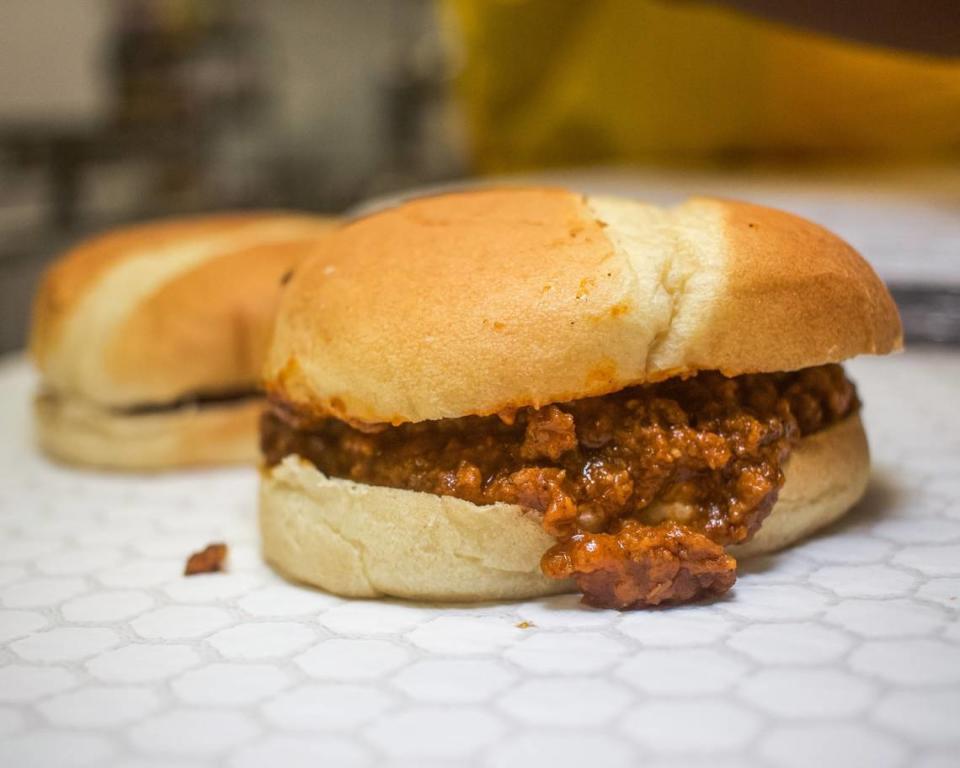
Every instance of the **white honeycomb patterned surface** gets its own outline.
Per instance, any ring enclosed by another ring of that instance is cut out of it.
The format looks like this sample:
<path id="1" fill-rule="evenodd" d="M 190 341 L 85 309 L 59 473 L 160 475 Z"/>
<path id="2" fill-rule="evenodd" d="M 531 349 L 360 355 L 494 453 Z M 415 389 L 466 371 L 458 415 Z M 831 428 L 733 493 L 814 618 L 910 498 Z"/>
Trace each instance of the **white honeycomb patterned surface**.
<path id="1" fill-rule="evenodd" d="M 34 378 L 20 359 L 0 368 L 0 766 L 254 767 L 347 766 L 711 766 L 948 768 L 960 761 L 960 354 L 918 352 L 890 359 L 853 361 L 850 368 L 861 389 L 876 468 L 868 497 L 850 517 L 826 533 L 787 552 L 745 565 L 735 590 L 714 604 L 624 614 L 583 608 L 573 596 L 518 603 L 446 606 L 345 600 L 284 582 L 259 561 L 255 523 L 256 473 L 252 469 L 139 477 L 80 472 L 53 466 L 31 449 L 28 401 Z M 217 539 L 232 547 L 229 573 L 182 578 L 185 555 Z"/>

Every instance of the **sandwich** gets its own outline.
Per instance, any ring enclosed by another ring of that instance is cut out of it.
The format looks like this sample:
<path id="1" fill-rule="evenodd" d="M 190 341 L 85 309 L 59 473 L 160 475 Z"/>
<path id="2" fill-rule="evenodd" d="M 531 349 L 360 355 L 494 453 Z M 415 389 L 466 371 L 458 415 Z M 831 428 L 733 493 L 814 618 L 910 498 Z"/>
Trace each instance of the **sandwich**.
<path id="1" fill-rule="evenodd" d="M 183 466 L 257 461 L 257 424 L 264 401 L 257 388 L 282 279 L 332 226 L 330 220 L 306 215 L 263 213 L 218 215 L 160 221 L 112 231 L 83 242 L 55 261 L 43 276 L 33 306 L 30 351 L 41 376 L 34 407 L 37 442 L 47 454 L 66 462 L 116 469 L 151 470 Z"/>
<path id="2" fill-rule="evenodd" d="M 264 372 L 269 406 L 263 417 L 260 523 L 264 556 L 280 573 L 341 595 L 459 601 L 522 598 L 580 589 L 589 604 L 622 609 L 686 602 L 724 594 L 736 580 L 736 559 L 782 549 L 837 519 L 860 499 L 868 482 L 869 458 L 857 393 L 840 363 L 858 354 L 884 354 L 901 348 L 902 330 L 896 307 L 876 273 L 850 246 L 821 227 L 787 213 L 742 202 L 697 198 L 669 208 L 551 188 L 513 188 L 463 192 L 418 199 L 350 222 L 329 237 L 322 252 L 304 262 L 284 290 Z"/>

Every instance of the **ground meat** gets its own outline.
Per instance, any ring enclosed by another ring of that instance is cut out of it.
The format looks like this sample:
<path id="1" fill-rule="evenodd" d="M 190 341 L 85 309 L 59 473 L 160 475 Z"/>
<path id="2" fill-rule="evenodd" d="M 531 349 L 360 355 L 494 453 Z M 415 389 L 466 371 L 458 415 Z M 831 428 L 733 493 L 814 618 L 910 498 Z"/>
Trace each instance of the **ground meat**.
<path id="1" fill-rule="evenodd" d="M 527 421 L 523 442 L 520 448 L 520 458 L 531 459 L 545 458 L 555 461 L 565 453 L 577 447 L 577 441 L 573 416 L 565 412 L 555 405 L 550 405 L 540 409 L 531 411 L 527 416 Z"/>
<path id="2" fill-rule="evenodd" d="M 855 390 L 838 365 L 827 365 L 796 372 L 725 377 L 715 372 L 622 390 L 610 395 L 499 414 L 361 429 L 334 418 L 309 420 L 276 401 L 263 419 L 262 446 L 268 465 L 294 453 L 314 463 L 325 474 L 371 484 L 456 496 L 478 504 L 510 501 L 542 514 L 544 529 L 559 540 L 541 563 L 547 576 L 575 578 L 590 603 L 628 608 L 720 594 L 733 584 L 735 564 L 721 546 L 748 541 L 772 508 L 784 479 L 781 468 L 794 442 L 847 416 L 859 407 Z"/>
<path id="3" fill-rule="evenodd" d="M 706 537 L 674 522 L 664 522 L 652 527 L 633 520 L 624 520 L 612 534 L 577 534 L 550 549 L 541 560 L 542 572 L 554 578 L 574 578 L 584 595 L 585 601 L 598 606 L 622 609 L 688 601 L 696 598 L 724 594 L 733 584 L 736 577 L 736 562 L 723 548 Z"/>
<path id="4" fill-rule="evenodd" d="M 191 554 L 186 563 L 184 571 L 185 576 L 207 573 L 219 572 L 223 569 L 228 552 L 227 544 L 222 543 L 208 544 L 203 550 Z"/>

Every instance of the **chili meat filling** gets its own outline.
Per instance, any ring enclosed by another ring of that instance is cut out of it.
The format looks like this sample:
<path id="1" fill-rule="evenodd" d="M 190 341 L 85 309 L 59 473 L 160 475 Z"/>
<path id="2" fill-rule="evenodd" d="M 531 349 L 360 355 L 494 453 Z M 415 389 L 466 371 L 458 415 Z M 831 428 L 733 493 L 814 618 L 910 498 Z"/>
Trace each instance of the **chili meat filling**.
<path id="1" fill-rule="evenodd" d="M 574 578 L 590 604 L 626 608 L 692 600 L 725 592 L 734 584 L 736 563 L 722 547 L 750 540 L 772 508 L 784 480 L 782 467 L 796 441 L 845 418 L 860 407 L 854 387 L 839 365 L 826 365 L 793 372 L 726 377 L 714 371 L 627 389 L 609 395 L 480 417 L 476 416 L 399 425 L 353 426 L 336 418 L 308 419 L 276 401 L 263 418 L 262 446 L 268 466 L 296 453 L 325 474 L 362 483 L 455 496 L 477 504 L 514 503 L 542 514 L 543 528 L 558 540 L 541 561 L 542 572 L 553 578 Z"/>

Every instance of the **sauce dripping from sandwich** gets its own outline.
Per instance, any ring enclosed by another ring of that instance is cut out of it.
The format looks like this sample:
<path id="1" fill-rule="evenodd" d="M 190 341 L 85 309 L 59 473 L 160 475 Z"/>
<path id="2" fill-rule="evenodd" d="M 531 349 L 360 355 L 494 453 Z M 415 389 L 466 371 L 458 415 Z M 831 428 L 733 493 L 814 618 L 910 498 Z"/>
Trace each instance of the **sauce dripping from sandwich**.
<path id="1" fill-rule="evenodd" d="M 548 577 L 574 579 L 590 604 L 623 609 L 689 601 L 726 592 L 736 580 L 736 563 L 723 546 L 749 541 L 771 510 L 784 481 L 782 467 L 796 441 L 849 416 L 860 407 L 854 388 L 839 365 L 826 365 L 790 372 L 727 377 L 715 372 L 626 389 L 612 394 L 483 417 L 478 416 L 360 429 L 336 418 L 306 417 L 276 400 L 263 418 L 262 447 L 269 466 L 297 453 L 327 475 L 363 483 L 455 496 L 477 504 L 514 503 L 541 514 L 544 529 L 558 540 L 542 557 L 541 568 Z"/>

